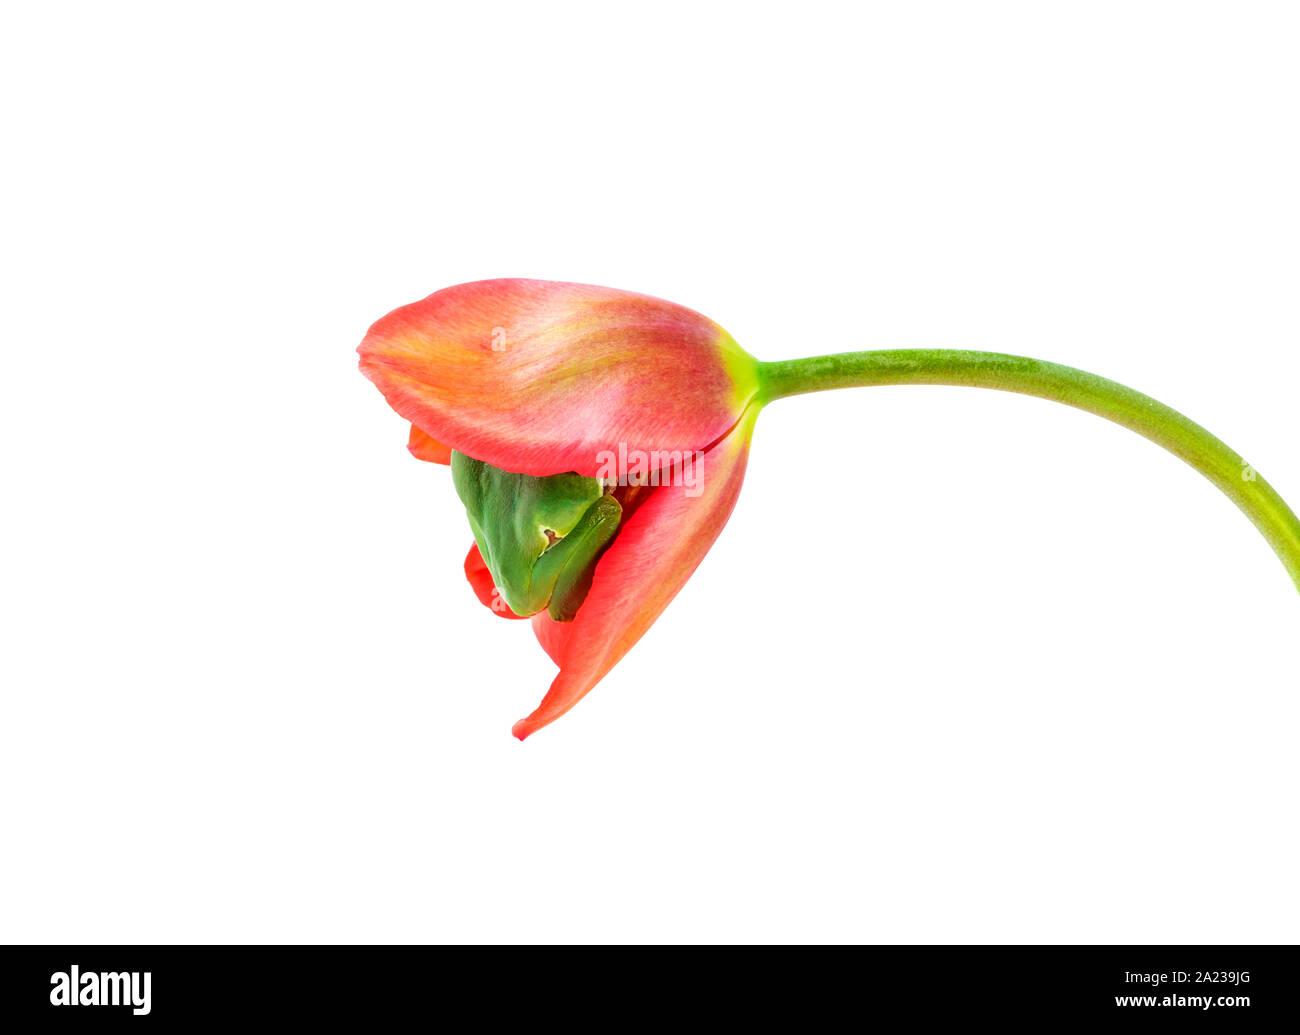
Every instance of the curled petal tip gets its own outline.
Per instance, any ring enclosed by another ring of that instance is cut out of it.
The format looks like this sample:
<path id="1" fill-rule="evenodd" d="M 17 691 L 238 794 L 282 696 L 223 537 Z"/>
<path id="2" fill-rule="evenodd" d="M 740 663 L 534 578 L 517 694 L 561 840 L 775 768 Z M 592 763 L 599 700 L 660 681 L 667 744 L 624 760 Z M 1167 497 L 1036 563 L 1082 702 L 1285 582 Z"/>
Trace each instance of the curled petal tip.
<path id="1" fill-rule="evenodd" d="M 451 449 L 434 439 L 412 423 L 410 430 L 407 447 L 409 452 L 416 458 L 424 461 L 446 465 L 450 463 Z"/>

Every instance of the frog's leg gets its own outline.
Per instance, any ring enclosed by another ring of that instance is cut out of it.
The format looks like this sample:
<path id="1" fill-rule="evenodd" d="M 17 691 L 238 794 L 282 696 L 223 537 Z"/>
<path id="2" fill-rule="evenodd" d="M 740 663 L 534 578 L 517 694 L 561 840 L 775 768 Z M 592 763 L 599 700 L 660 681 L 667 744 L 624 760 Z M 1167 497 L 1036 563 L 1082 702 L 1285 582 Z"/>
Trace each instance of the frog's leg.
<path id="1" fill-rule="evenodd" d="M 533 585 L 554 583 L 548 610 L 554 620 L 564 622 L 571 621 L 590 590 L 594 569 L 601 554 L 617 532 L 622 516 L 622 507 L 612 496 L 606 495 L 597 499 L 568 534 L 543 553 L 536 563 L 533 574 Z"/>

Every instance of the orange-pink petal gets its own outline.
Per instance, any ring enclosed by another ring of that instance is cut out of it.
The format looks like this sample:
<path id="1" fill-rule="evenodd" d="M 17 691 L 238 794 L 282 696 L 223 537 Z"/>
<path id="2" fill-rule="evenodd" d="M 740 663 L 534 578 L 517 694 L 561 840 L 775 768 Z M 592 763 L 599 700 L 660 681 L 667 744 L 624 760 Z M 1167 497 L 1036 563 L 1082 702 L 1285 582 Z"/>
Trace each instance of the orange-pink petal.
<path id="1" fill-rule="evenodd" d="M 705 449 L 733 426 L 757 392 L 756 363 L 720 326 L 693 310 L 641 294 L 581 284 L 503 278 L 450 287 L 388 314 L 372 326 L 359 348 L 361 370 L 377 385 L 393 408 L 438 443 L 508 471 L 539 476 L 569 471 L 597 477 L 602 466 L 602 453 L 623 448 L 650 452 Z"/>

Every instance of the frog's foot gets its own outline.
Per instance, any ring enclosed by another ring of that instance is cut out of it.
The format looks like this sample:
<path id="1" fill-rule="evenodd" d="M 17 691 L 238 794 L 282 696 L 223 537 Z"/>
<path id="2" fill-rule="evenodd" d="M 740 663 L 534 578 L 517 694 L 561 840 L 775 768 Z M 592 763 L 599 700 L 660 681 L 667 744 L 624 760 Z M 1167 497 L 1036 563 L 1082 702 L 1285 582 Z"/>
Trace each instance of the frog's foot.
<path id="1" fill-rule="evenodd" d="M 560 563 L 547 611 L 555 621 L 564 622 L 571 621 L 584 601 L 591 587 L 595 566 L 617 532 L 623 516 L 623 509 L 613 495 L 604 495 L 592 505 L 575 528 L 542 556 L 543 563 L 554 554 L 561 554 L 562 558 L 553 558 L 550 563 Z"/>

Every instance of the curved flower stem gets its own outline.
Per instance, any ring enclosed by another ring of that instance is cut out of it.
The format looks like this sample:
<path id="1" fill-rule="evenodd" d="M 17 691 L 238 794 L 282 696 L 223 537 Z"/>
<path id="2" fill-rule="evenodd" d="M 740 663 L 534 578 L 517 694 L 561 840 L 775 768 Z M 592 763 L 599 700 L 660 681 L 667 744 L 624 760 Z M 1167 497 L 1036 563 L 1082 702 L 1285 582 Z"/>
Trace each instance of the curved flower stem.
<path id="1" fill-rule="evenodd" d="M 1079 370 L 1026 357 L 974 351 L 935 349 L 904 349 L 848 353 L 759 364 L 761 401 L 765 403 L 785 396 L 846 387 L 909 384 L 950 385 L 988 388 L 1042 397 L 1086 410 L 1133 430 L 1172 452 L 1213 482 L 1251 519 L 1281 559 L 1295 584 L 1300 590 L 1300 521 L 1275 490 L 1232 449 L 1194 422 L 1160 402 L 1117 383 Z"/>

